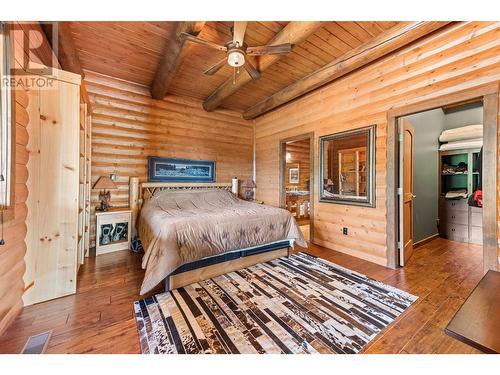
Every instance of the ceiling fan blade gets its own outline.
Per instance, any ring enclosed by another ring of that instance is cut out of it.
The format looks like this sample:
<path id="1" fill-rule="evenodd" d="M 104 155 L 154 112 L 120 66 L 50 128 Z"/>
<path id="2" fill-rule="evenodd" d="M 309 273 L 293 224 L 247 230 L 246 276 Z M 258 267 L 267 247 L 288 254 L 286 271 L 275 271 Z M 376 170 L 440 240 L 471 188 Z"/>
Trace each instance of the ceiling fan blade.
<path id="1" fill-rule="evenodd" d="M 216 64 L 204 72 L 204 74 L 209 75 L 213 75 L 218 72 L 221 68 L 225 66 L 227 62 L 227 58 L 224 58 Z"/>
<path id="2" fill-rule="evenodd" d="M 284 43 L 286 44 L 274 45 L 269 45 L 250 47 L 247 48 L 246 53 L 249 55 L 256 55 L 279 54 L 286 54 L 290 52 L 293 46 L 289 43 Z"/>
<path id="3" fill-rule="evenodd" d="M 246 70 L 249 74 L 253 80 L 258 80 L 261 76 L 260 72 L 249 62 L 251 61 L 246 60 L 244 66 Z"/>
<path id="4" fill-rule="evenodd" d="M 234 21 L 233 36 L 233 43 L 238 43 L 240 47 L 243 46 L 243 43 L 248 21 Z"/>
<path id="5" fill-rule="evenodd" d="M 196 37 L 188 33 L 184 32 L 182 32 L 181 34 L 180 32 L 180 37 L 192 42 L 208 46 L 215 49 L 225 52 L 227 51 L 227 47 Z"/>

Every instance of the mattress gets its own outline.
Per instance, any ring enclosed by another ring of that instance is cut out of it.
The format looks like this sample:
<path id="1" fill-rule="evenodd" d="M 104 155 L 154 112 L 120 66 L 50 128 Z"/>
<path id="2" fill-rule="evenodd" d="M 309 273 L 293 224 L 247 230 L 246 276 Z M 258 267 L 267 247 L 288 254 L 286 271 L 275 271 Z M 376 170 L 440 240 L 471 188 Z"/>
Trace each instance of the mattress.
<path id="1" fill-rule="evenodd" d="M 475 139 L 483 137 L 483 124 L 478 124 L 476 125 L 470 125 L 448 130 L 443 131 L 439 137 L 439 142 L 451 142 L 465 140 Z"/>
<path id="2" fill-rule="evenodd" d="M 141 294 L 147 293 L 180 266 L 208 257 L 283 240 L 292 240 L 301 246 L 307 246 L 301 230 L 290 212 L 283 209 L 241 200 L 228 191 L 217 189 L 205 190 L 167 190 L 159 193 L 143 204 L 138 223 L 139 235 L 145 250 L 142 266 L 146 271 L 141 289 Z"/>

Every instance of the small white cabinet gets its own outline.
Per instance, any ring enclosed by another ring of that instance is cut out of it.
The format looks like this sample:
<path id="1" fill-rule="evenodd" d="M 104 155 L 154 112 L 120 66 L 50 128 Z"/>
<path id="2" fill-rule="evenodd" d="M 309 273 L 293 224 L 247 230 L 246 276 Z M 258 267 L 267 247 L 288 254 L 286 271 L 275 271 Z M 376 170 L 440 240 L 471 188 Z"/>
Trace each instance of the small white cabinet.
<path id="1" fill-rule="evenodd" d="M 96 211 L 96 255 L 117 251 L 130 249 L 131 233 L 131 210 L 127 208 L 113 208 L 107 211 Z"/>

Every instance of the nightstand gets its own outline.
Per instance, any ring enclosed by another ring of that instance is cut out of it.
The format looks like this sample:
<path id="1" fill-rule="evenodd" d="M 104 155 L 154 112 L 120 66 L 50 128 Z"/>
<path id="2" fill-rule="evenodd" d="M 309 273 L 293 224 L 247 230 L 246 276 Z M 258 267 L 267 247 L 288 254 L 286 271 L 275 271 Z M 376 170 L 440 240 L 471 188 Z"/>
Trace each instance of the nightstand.
<path id="1" fill-rule="evenodd" d="M 119 208 L 112 208 L 107 211 L 95 211 L 96 219 L 96 255 L 117 251 L 130 249 L 131 233 L 131 210 L 127 207 L 121 207 Z"/>

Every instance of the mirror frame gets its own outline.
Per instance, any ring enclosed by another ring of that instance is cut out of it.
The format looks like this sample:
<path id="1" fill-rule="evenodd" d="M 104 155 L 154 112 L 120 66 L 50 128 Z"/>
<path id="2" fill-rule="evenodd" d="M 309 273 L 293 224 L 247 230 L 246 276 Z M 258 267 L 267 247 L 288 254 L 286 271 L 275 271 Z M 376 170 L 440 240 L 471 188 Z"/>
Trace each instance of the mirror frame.
<path id="1" fill-rule="evenodd" d="M 319 189 L 319 193 L 318 197 L 320 202 L 369 207 L 376 207 L 375 190 L 376 190 L 375 159 L 376 152 L 375 151 L 376 125 L 374 125 L 341 132 L 319 137 L 319 175 L 319 181 L 318 185 Z M 345 197 L 325 197 L 323 194 L 324 189 L 323 166 L 324 162 L 323 158 L 324 146 L 327 141 L 333 140 L 351 135 L 355 135 L 366 132 L 368 135 L 368 145 L 369 149 L 367 153 L 369 170 L 367 177 L 367 194 L 366 199 L 356 199 Z"/>

